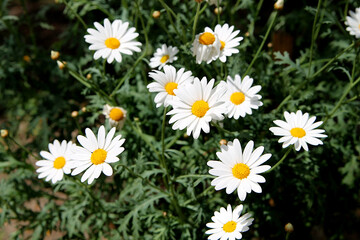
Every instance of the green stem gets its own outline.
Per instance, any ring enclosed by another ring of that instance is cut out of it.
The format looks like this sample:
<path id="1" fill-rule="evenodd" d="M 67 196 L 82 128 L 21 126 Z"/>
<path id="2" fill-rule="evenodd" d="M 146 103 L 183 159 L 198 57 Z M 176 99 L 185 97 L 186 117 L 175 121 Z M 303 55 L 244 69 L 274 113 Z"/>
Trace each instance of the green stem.
<path id="1" fill-rule="evenodd" d="M 243 76 L 246 76 L 250 70 L 255 61 L 260 53 L 265 43 L 272 28 L 274 24 L 277 17 L 278 12 L 275 12 L 274 16 L 270 24 L 264 37 L 262 42 L 257 51 L 255 56 L 250 64 L 247 69 Z"/>
<path id="2" fill-rule="evenodd" d="M 182 175 L 176 178 L 176 180 L 187 178 L 214 178 L 216 177 L 208 174 L 189 174 L 187 175 Z"/>
<path id="3" fill-rule="evenodd" d="M 310 77 L 311 69 L 313 54 L 313 50 L 315 41 L 317 37 L 317 35 L 315 36 L 316 29 L 316 25 L 318 17 L 319 11 L 320 13 L 320 8 L 322 1 L 323 0 L 319 0 L 313 24 L 312 31 L 312 35 L 310 51 L 310 61 L 309 59 L 310 64 L 309 65 L 308 78 Z"/>
<path id="4" fill-rule="evenodd" d="M 347 95 L 351 90 L 354 87 L 360 82 L 360 77 L 352 83 L 349 83 L 347 88 L 338 102 L 331 112 L 331 113 L 327 115 L 327 117 L 323 120 L 323 124 L 325 124 L 336 112 L 342 104 L 344 101 Z"/>
<path id="5" fill-rule="evenodd" d="M 69 10 L 73 13 L 78 20 L 83 26 L 86 30 L 88 28 L 86 24 L 82 18 L 71 8 L 67 2 L 67 0 L 64 0 L 64 3 Z"/>
<path id="6" fill-rule="evenodd" d="M 128 172 L 134 176 L 139 178 L 146 182 L 148 185 L 157 190 L 165 194 L 169 195 L 169 193 L 163 190 L 157 186 L 155 185 L 149 180 L 134 172 L 128 167 L 126 165 L 122 164 L 116 164 L 122 167 L 128 171 Z"/>
<path id="7" fill-rule="evenodd" d="M 286 239 L 284 240 L 288 240 L 290 235 L 290 232 L 287 232 L 286 237 Z"/>
<path id="8" fill-rule="evenodd" d="M 19 147 L 23 150 L 28 154 L 32 156 L 34 159 L 39 160 L 40 160 L 40 158 L 36 156 L 27 149 L 22 145 L 17 142 L 14 138 L 9 135 L 8 138 L 12 141 Z"/>
<path id="9" fill-rule="evenodd" d="M 200 8 L 201 3 L 197 3 L 197 7 L 193 26 L 192 42 L 194 41 L 196 32 L 196 28 L 198 19 L 199 18 Z"/>
<path id="10" fill-rule="evenodd" d="M 165 157 L 165 129 L 166 117 L 167 107 L 164 108 L 164 109 L 162 125 L 161 132 L 161 137 L 162 151 L 160 161 L 160 166 L 164 169 L 165 173 L 166 176 L 163 178 L 166 188 L 168 188 L 170 183 L 169 173 L 168 170 Z"/>
<path id="11" fill-rule="evenodd" d="M 291 151 L 292 149 L 292 147 L 289 147 L 287 151 L 283 156 L 272 168 L 265 172 L 267 173 L 271 172 L 273 170 L 283 162 Z"/>
<path id="12" fill-rule="evenodd" d="M 170 7 L 162 0 L 159 0 L 162 5 L 165 9 L 167 13 L 168 18 L 176 33 L 178 37 L 182 36 L 181 40 L 182 40 L 184 44 L 186 43 L 185 36 L 181 34 L 180 33 L 177 28 L 173 21 L 171 14 L 172 15 L 173 15 L 175 19 L 177 18 L 176 14 L 172 11 Z"/>

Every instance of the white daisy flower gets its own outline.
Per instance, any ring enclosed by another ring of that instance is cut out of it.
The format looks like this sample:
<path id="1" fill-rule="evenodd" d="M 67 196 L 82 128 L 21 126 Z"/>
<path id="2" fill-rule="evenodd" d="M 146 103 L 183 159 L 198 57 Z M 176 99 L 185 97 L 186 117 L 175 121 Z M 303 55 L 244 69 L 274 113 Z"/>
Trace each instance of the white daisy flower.
<path id="1" fill-rule="evenodd" d="M 168 123 L 175 123 L 172 127 L 174 130 L 187 128 L 187 135 L 193 135 L 194 139 L 198 138 L 202 129 L 205 133 L 209 133 L 210 129 L 209 122 L 213 120 L 224 120 L 223 114 L 227 110 L 221 106 L 223 102 L 219 100 L 220 91 L 213 87 L 215 79 L 211 79 L 208 84 L 206 77 L 203 77 L 201 81 L 197 78 L 195 78 L 193 83 L 185 85 L 181 88 L 173 90 L 177 97 L 169 103 L 173 106 L 173 110 L 167 113 L 169 115 L 173 115 Z"/>
<path id="2" fill-rule="evenodd" d="M 347 16 L 346 19 L 345 23 L 348 27 L 347 26 L 346 30 L 349 31 L 350 35 L 354 35 L 356 38 L 360 38 L 360 7 L 355 9 L 355 12 L 351 11 L 349 12 L 350 14 L 350 16 Z"/>
<path id="3" fill-rule="evenodd" d="M 317 138 L 321 138 L 328 137 L 324 134 L 325 130 L 321 129 L 314 129 L 320 126 L 324 122 L 320 121 L 315 123 L 316 117 L 314 116 L 310 118 L 308 113 L 302 114 L 303 111 L 299 110 L 295 113 L 289 113 L 285 110 L 284 114 L 286 121 L 278 120 L 273 121 L 278 127 L 271 127 L 270 130 L 274 135 L 278 136 L 282 136 L 278 142 L 283 143 L 282 147 L 285 148 L 294 143 L 296 151 L 298 151 L 303 147 L 307 152 L 308 150 L 307 143 L 317 146 L 323 144 L 323 142 Z"/>
<path id="4" fill-rule="evenodd" d="M 221 44 L 219 39 L 216 33 L 212 32 L 214 31 L 207 27 L 206 27 L 204 32 L 196 35 L 192 48 L 193 56 L 196 56 L 196 63 L 200 64 L 203 61 L 207 61 L 205 62 L 209 63 L 214 60 L 215 60 L 219 57 Z"/>
<path id="5" fill-rule="evenodd" d="M 220 5 L 222 0 L 206 0 L 209 4 L 210 5 L 216 5 L 216 6 Z"/>
<path id="6" fill-rule="evenodd" d="M 220 208 L 220 212 L 215 211 L 211 221 L 214 221 L 205 225 L 211 229 L 205 232 L 205 234 L 212 234 L 207 238 L 210 240 L 217 240 L 219 239 L 224 240 L 231 239 L 229 240 L 241 239 L 242 235 L 241 233 L 249 230 L 249 227 L 252 223 L 254 219 L 250 218 L 252 214 L 247 213 L 241 216 L 240 216 L 243 209 L 243 205 L 238 205 L 233 212 L 230 203 L 225 210 L 224 206 Z"/>
<path id="7" fill-rule="evenodd" d="M 55 140 L 52 145 L 50 142 L 48 146 L 50 152 L 45 151 L 41 151 L 40 154 L 45 160 L 40 160 L 35 163 L 39 168 L 35 171 L 39 173 L 38 179 L 45 178 L 46 177 L 45 181 L 51 180 L 53 184 L 63 179 L 64 173 L 68 175 L 73 167 L 72 162 L 73 153 L 72 151 L 75 146 L 71 141 L 68 142 L 64 140 L 61 143 L 57 140 Z"/>
<path id="8" fill-rule="evenodd" d="M 103 112 L 102 112 L 105 116 L 105 117 L 109 119 L 110 126 L 112 127 L 116 127 L 117 129 L 121 129 L 123 126 L 126 119 L 127 111 L 124 109 L 120 107 L 116 107 L 110 106 L 107 104 L 105 106 L 104 104 Z"/>
<path id="9" fill-rule="evenodd" d="M 154 100 L 156 104 L 156 107 L 160 107 L 163 104 L 166 108 L 169 104 L 171 100 L 172 101 L 175 96 L 174 90 L 186 84 L 192 83 L 194 78 L 192 75 L 191 71 L 185 71 L 182 67 L 178 72 L 172 65 L 164 66 L 164 72 L 159 71 L 155 70 L 149 73 L 149 78 L 150 77 L 156 81 L 146 85 L 150 92 L 158 92 Z"/>
<path id="10" fill-rule="evenodd" d="M 163 44 L 161 48 L 158 48 L 154 54 L 154 58 L 153 56 L 150 60 L 150 64 L 149 64 L 151 68 L 155 68 L 157 67 L 161 70 L 164 66 L 177 60 L 179 58 L 175 55 L 178 53 L 178 48 L 176 47 L 169 46 L 168 48 L 166 44 Z"/>
<path id="11" fill-rule="evenodd" d="M 252 87 L 253 79 L 248 76 L 245 76 L 242 81 L 240 75 L 235 75 L 234 81 L 229 75 L 227 78 L 227 82 L 222 82 L 221 86 L 226 89 L 226 93 L 223 96 L 224 106 L 227 110 L 226 114 L 229 118 L 233 118 L 238 119 L 240 116 L 244 118 L 246 114 L 252 115 L 252 109 L 257 109 L 264 104 L 259 100 L 263 97 L 257 94 L 261 89 L 261 85 L 257 85 Z"/>
<path id="12" fill-rule="evenodd" d="M 230 194 L 237 189 L 238 196 L 242 202 L 244 201 L 247 193 L 253 191 L 257 193 L 261 193 L 262 189 L 258 183 L 265 183 L 265 178 L 259 174 L 264 172 L 270 169 L 270 166 L 266 165 L 261 165 L 271 157 L 271 154 L 260 155 L 265 151 L 263 146 L 258 147 L 253 152 L 254 142 L 250 140 L 242 153 L 241 145 L 238 139 L 234 139 L 234 141 L 230 142 L 226 145 L 221 145 L 221 152 L 217 152 L 216 154 L 221 161 L 208 161 L 207 165 L 213 168 L 209 170 L 209 173 L 217 177 L 211 182 L 211 186 L 215 186 L 215 190 L 220 190 L 226 188 L 226 193 Z"/>
<path id="13" fill-rule="evenodd" d="M 104 19 L 104 26 L 103 26 L 97 22 L 94 23 L 96 29 L 90 28 L 86 31 L 91 35 L 85 35 L 85 41 L 91 44 L 89 48 L 91 50 L 95 50 L 94 57 L 95 61 L 101 57 L 107 60 L 108 63 L 112 63 L 114 59 L 118 62 L 122 62 L 122 58 L 121 54 L 132 55 L 133 51 L 138 52 L 142 50 L 138 47 L 142 45 L 141 43 L 133 40 L 140 34 L 134 32 L 137 30 L 133 27 L 129 28 L 129 22 L 123 22 L 120 20 L 116 20 L 111 24 L 108 19 Z"/>
<path id="14" fill-rule="evenodd" d="M 215 28 L 214 32 L 217 34 L 220 41 L 221 46 L 220 47 L 220 55 L 219 57 L 220 61 L 225 62 L 227 57 L 232 55 L 233 54 L 239 53 L 239 51 L 236 47 L 240 45 L 240 41 L 243 40 L 243 37 L 236 37 L 240 32 L 240 30 L 232 31 L 234 30 L 234 26 L 229 27 L 229 25 L 225 24 L 222 26 L 218 24 Z"/>
<path id="15" fill-rule="evenodd" d="M 112 128 L 106 136 L 105 130 L 104 126 L 101 126 L 98 131 L 98 136 L 96 137 L 94 133 L 88 128 L 85 131 L 86 137 L 81 135 L 77 136 L 78 141 L 83 147 L 76 146 L 74 153 L 75 167 L 71 175 L 76 175 L 86 170 L 81 179 L 81 182 L 88 180 L 88 184 L 92 184 L 93 180 L 98 178 L 102 171 L 106 176 L 110 176 L 114 173 L 109 163 L 113 163 L 119 161 L 118 155 L 124 151 L 124 147 L 121 147 L 125 140 L 126 139 L 121 139 L 121 135 L 116 136 L 113 140 L 116 128 Z"/>

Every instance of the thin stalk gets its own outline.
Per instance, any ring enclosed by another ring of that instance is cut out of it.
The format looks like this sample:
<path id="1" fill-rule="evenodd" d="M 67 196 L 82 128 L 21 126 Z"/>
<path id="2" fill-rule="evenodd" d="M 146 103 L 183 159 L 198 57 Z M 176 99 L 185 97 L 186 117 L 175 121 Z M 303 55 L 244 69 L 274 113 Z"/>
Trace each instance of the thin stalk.
<path id="1" fill-rule="evenodd" d="M 14 143 L 28 154 L 30 155 L 37 160 L 40 160 L 39 157 L 36 156 L 27 149 L 22 145 L 17 142 L 13 137 L 9 136 L 8 135 L 8 139 L 9 139 L 14 142 Z"/>
<path id="2" fill-rule="evenodd" d="M 272 28 L 274 24 L 277 17 L 278 12 L 275 12 L 274 16 L 270 24 L 264 37 L 262 42 L 257 51 L 255 56 L 250 64 L 247 69 L 243 76 L 246 76 L 250 70 L 255 61 L 260 53 L 265 43 Z"/>
<path id="3" fill-rule="evenodd" d="M 70 10 L 75 16 L 78 20 L 83 26 L 86 30 L 88 28 L 86 24 L 83 19 L 82 19 L 80 15 L 77 14 L 69 5 L 66 0 L 64 0 L 64 3 L 69 10 L 70 8 Z"/>
<path id="4" fill-rule="evenodd" d="M 122 167 L 128 171 L 128 172 L 134 176 L 139 178 L 146 182 L 148 185 L 157 190 L 165 194 L 169 195 L 169 193 L 163 190 L 162 189 L 155 185 L 149 180 L 134 172 L 128 167 L 126 165 L 120 164 L 116 164 Z"/>
<path id="5" fill-rule="evenodd" d="M 285 154 L 283 156 L 272 168 L 265 172 L 267 173 L 271 172 L 273 170 L 283 162 L 291 151 L 292 149 L 292 147 L 289 147 Z"/>
<path id="6" fill-rule="evenodd" d="M 319 0 L 313 24 L 312 31 L 312 36 L 310 50 L 310 56 L 309 65 L 308 78 L 310 77 L 311 69 L 313 54 L 313 50 L 315 41 L 317 37 L 316 33 L 315 35 L 316 29 L 316 25 L 322 1 L 323 0 Z"/>
<path id="7" fill-rule="evenodd" d="M 169 173 L 168 170 L 165 158 L 165 129 L 166 117 L 167 107 L 164 108 L 164 109 L 162 125 L 161 132 L 161 138 L 162 150 L 161 154 L 160 163 L 161 167 L 164 169 L 165 173 L 164 182 L 167 189 L 170 183 Z"/>
<path id="8" fill-rule="evenodd" d="M 218 7 L 217 18 L 218 24 L 220 24 L 220 13 L 221 13 L 220 9 L 220 5 L 219 0 L 217 0 L 217 9 Z"/>
<path id="9" fill-rule="evenodd" d="M 176 20 L 177 16 L 176 15 L 163 0 L 159 0 L 161 4 L 162 4 L 165 9 L 167 13 L 168 18 L 176 33 L 179 37 L 182 36 L 182 38 L 179 38 L 183 41 L 184 45 L 186 43 L 185 36 L 183 36 L 181 35 L 173 21 L 171 14 L 173 15 Z"/>
<path id="10" fill-rule="evenodd" d="M 200 16 L 207 8 L 207 3 L 206 1 L 203 7 L 202 7 L 199 13 Z M 187 29 L 191 23 L 192 24 L 195 19 L 196 15 L 195 14 L 186 26 Z"/>
<path id="11" fill-rule="evenodd" d="M 197 7 L 193 26 L 192 42 L 194 41 L 196 32 L 196 28 L 198 19 L 199 18 L 200 8 L 201 3 L 197 3 Z"/>
<path id="12" fill-rule="evenodd" d="M 344 101 L 347 95 L 351 90 L 354 87 L 360 82 L 360 77 L 352 83 L 349 83 L 348 87 L 347 88 L 338 102 L 333 109 L 330 114 L 328 114 L 326 118 L 323 120 L 323 124 L 325 124 L 336 112 L 342 104 Z"/>
<path id="13" fill-rule="evenodd" d="M 216 177 L 208 174 L 189 174 L 187 175 L 182 175 L 176 178 L 176 180 L 187 178 L 214 178 Z"/>

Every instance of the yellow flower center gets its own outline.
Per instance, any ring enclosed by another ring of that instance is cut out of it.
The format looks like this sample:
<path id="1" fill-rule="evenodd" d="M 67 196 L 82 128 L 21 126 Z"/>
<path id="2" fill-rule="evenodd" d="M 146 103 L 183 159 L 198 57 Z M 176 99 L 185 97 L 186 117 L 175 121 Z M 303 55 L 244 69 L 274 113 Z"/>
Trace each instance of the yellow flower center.
<path id="1" fill-rule="evenodd" d="M 360 23 L 358 27 L 360 30 Z"/>
<path id="2" fill-rule="evenodd" d="M 66 162 L 64 157 L 57 157 L 54 162 L 53 167 L 54 165 L 54 168 L 58 169 L 62 169 L 64 166 Z"/>
<path id="3" fill-rule="evenodd" d="M 228 221 L 227 223 L 223 225 L 223 230 L 228 233 L 235 231 L 237 224 L 235 221 Z"/>
<path id="4" fill-rule="evenodd" d="M 104 150 L 102 149 L 98 149 L 94 151 L 91 156 L 91 162 L 95 165 L 101 164 L 105 162 L 107 156 L 107 152 Z"/>
<path id="5" fill-rule="evenodd" d="M 292 128 L 290 131 L 291 135 L 294 137 L 301 138 L 305 136 L 306 134 L 305 130 L 302 128 Z"/>
<path id="6" fill-rule="evenodd" d="M 225 42 L 220 40 L 221 46 L 220 50 L 223 50 L 225 46 Z"/>
<path id="7" fill-rule="evenodd" d="M 115 121 L 119 121 L 123 119 L 124 118 L 124 114 L 122 110 L 119 108 L 114 108 L 110 110 L 109 116 L 110 118 Z"/>
<path id="8" fill-rule="evenodd" d="M 239 179 L 243 179 L 248 177 L 250 173 L 250 168 L 245 164 L 243 163 L 239 163 L 235 165 L 232 169 L 233 176 Z"/>
<path id="9" fill-rule="evenodd" d="M 161 63 L 164 63 L 169 59 L 169 55 L 166 55 L 162 56 L 162 58 L 160 60 Z"/>
<path id="10" fill-rule="evenodd" d="M 178 84 L 174 82 L 170 82 L 165 85 L 165 89 L 169 95 L 171 95 L 175 96 L 175 93 L 172 91 L 175 89 L 177 89 Z"/>
<path id="11" fill-rule="evenodd" d="M 241 92 L 234 92 L 230 97 L 231 102 L 236 105 L 238 105 L 242 103 L 242 101 L 243 103 L 245 99 L 245 95 Z"/>
<path id="12" fill-rule="evenodd" d="M 210 45 L 215 41 L 215 37 L 214 34 L 213 34 L 209 32 L 204 32 L 204 33 L 200 35 L 199 39 L 199 43 L 203 45 Z"/>
<path id="13" fill-rule="evenodd" d="M 105 44 L 107 48 L 116 49 L 120 46 L 120 41 L 117 39 L 112 37 L 110 38 L 109 38 L 105 40 Z"/>
<path id="14" fill-rule="evenodd" d="M 206 113 L 209 109 L 209 107 L 208 103 L 202 100 L 198 100 L 192 105 L 192 109 L 191 110 L 193 115 L 198 116 L 196 117 L 202 118 Z"/>

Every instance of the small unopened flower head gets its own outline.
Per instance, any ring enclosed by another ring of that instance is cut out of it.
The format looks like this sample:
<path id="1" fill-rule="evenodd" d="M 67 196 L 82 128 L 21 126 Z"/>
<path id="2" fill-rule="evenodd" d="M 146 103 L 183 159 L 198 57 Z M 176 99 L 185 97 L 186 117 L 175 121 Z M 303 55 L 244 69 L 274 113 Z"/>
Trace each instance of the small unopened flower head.
<path id="1" fill-rule="evenodd" d="M 65 68 L 67 63 L 65 61 L 61 61 L 57 60 L 57 64 L 59 68 L 60 70 L 61 68 L 61 70 Z"/>
<path id="2" fill-rule="evenodd" d="M 283 9 L 284 1 L 285 0 L 277 0 L 275 4 L 274 5 L 274 9 L 278 10 L 282 10 Z"/>
<path id="3" fill-rule="evenodd" d="M 86 76 L 86 77 L 89 81 L 92 77 L 92 76 L 89 72 Z"/>
<path id="4" fill-rule="evenodd" d="M 81 110 L 82 112 L 86 112 L 87 110 L 87 108 L 86 107 L 82 107 Z"/>
<path id="5" fill-rule="evenodd" d="M 347 25 L 347 27 L 346 29 L 350 34 L 355 36 L 355 38 L 360 38 L 360 7 L 355 9 L 355 12 L 351 11 L 348 13 L 351 15 L 346 17 L 345 25 Z"/>
<path id="6" fill-rule="evenodd" d="M 2 129 L 0 130 L 1 136 L 2 138 L 6 138 L 8 135 L 8 130 L 6 129 Z"/>
<path id="7" fill-rule="evenodd" d="M 250 35 L 249 31 L 248 33 L 247 31 L 245 34 L 246 37 L 249 37 Z"/>
<path id="8" fill-rule="evenodd" d="M 222 13 L 222 7 L 217 7 L 214 9 L 214 13 L 217 15 Z"/>
<path id="9" fill-rule="evenodd" d="M 222 138 L 219 142 L 220 145 L 227 145 L 227 140 L 223 139 Z"/>
<path id="10" fill-rule="evenodd" d="M 51 50 L 51 58 L 52 60 L 56 60 L 60 57 L 60 53 L 57 51 L 55 51 Z"/>
<path id="11" fill-rule="evenodd" d="M 284 228 L 286 232 L 290 233 L 294 231 L 294 228 L 292 224 L 291 223 L 287 223 Z"/>
<path id="12" fill-rule="evenodd" d="M 73 111 L 71 114 L 72 117 L 75 118 L 78 116 L 78 111 Z"/>
<path id="13" fill-rule="evenodd" d="M 203 0 L 195 0 L 195 2 L 199 3 L 203 2 Z"/>
<path id="14" fill-rule="evenodd" d="M 161 14 L 160 11 L 156 11 L 158 10 L 154 11 L 152 14 L 152 16 L 154 19 L 158 19 L 159 18 Z"/>
<path id="15" fill-rule="evenodd" d="M 29 63 L 31 60 L 30 56 L 26 55 L 24 55 L 23 58 L 23 60 Z"/>

